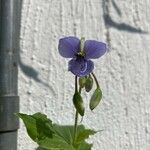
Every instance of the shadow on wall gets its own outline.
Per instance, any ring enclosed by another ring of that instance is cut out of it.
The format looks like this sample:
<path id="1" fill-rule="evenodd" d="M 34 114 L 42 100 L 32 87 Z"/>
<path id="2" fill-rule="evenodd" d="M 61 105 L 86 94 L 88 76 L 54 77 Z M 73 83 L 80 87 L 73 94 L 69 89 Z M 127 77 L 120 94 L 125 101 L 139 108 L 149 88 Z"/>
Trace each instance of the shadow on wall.
<path id="1" fill-rule="evenodd" d="M 113 20 L 110 15 L 110 7 L 109 9 L 110 4 L 110 0 L 103 0 L 102 3 L 103 1 L 102 5 L 103 9 L 103 16 L 106 27 L 109 27 L 107 28 L 111 27 L 121 31 L 124 31 L 134 33 L 136 33 L 145 34 L 149 32 L 144 31 L 139 28 L 134 27 L 125 23 L 118 23 Z M 120 8 L 118 7 L 115 1 L 116 0 L 111 0 L 112 5 L 116 11 L 116 12 L 121 18 L 122 14 Z"/>
<path id="2" fill-rule="evenodd" d="M 19 56 L 19 64 L 20 68 L 24 74 L 30 78 L 31 78 L 35 81 L 42 84 L 43 85 L 47 87 L 49 87 L 48 83 L 44 82 L 43 80 L 39 78 L 39 72 L 32 67 L 23 63 L 21 59 L 21 56 Z"/>
<path id="3" fill-rule="evenodd" d="M 125 23 L 118 23 L 113 20 L 110 15 L 110 10 L 109 5 L 110 7 L 110 3 L 111 1 L 112 5 L 116 11 L 116 12 L 121 18 L 122 14 L 120 8 L 118 7 L 115 1 L 116 0 L 103 0 L 102 3 L 103 14 L 103 18 L 105 23 L 105 25 L 107 29 L 107 39 L 108 45 L 110 44 L 109 29 L 110 27 L 111 29 L 111 27 L 116 29 L 120 31 L 123 31 L 133 33 L 143 34 L 147 34 L 149 32 L 144 31 L 139 28 L 134 27 Z M 31 78 L 35 81 L 42 84 L 43 85 L 47 87 L 51 87 L 47 84 L 49 83 L 44 82 L 43 80 L 39 78 L 39 72 L 32 67 L 27 65 L 22 62 L 21 57 L 20 55 L 19 61 L 19 65 L 23 73 L 27 76 Z"/>
<path id="4" fill-rule="evenodd" d="M 22 62 L 20 54 L 19 56 L 19 63 L 18 64 L 21 70 L 24 74 L 25 75 L 30 78 L 34 80 L 36 82 L 41 84 L 46 87 L 50 89 L 50 90 L 54 95 L 55 92 L 53 88 L 49 85 L 49 82 L 43 81 L 41 78 L 40 80 L 39 73 L 37 70 L 30 66 L 25 64 L 25 63 Z"/>
<path id="5" fill-rule="evenodd" d="M 25 62 L 24 64 L 21 58 L 21 54 L 19 52 L 18 64 L 21 70 L 27 77 L 31 78 L 35 81 L 45 86 L 46 87 L 50 88 L 53 92 L 54 93 L 55 93 L 53 89 L 50 87 L 48 83 L 43 81 L 43 80 L 39 78 L 39 72 L 37 70 L 30 66 L 25 64 Z M 21 6 L 19 8 L 21 9 L 20 12 L 22 12 L 22 11 L 22 7 L 23 2 L 22 0 L 20 4 Z M 21 18 L 18 18 L 18 19 L 20 22 L 21 24 Z M 21 16 L 22 15 L 18 16 L 21 17 Z M 20 33 L 19 34 L 20 36 Z"/>

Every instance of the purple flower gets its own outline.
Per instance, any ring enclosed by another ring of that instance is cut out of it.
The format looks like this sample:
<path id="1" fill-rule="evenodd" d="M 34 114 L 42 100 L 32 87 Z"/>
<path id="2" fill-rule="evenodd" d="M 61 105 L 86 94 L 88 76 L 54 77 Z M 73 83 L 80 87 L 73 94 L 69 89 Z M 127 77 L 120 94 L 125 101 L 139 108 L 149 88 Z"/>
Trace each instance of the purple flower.
<path id="1" fill-rule="evenodd" d="M 83 41 L 82 39 L 80 40 L 76 37 L 68 36 L 70 37 L 66 37 L 59 40 L 59 45 L 58 47 L 60 55 L 66 58 L 72 58 L 69 62 L 69 71 L 70 71 L 75 75 L 79 77 L 88 75 L 89 74 L 93 71 L 94 67 L 94 63 L 89 59 L 96 59 L 102 56 L 106 51 L 106 44 L 98 41 L 93 40 L 89 40 Z"/>

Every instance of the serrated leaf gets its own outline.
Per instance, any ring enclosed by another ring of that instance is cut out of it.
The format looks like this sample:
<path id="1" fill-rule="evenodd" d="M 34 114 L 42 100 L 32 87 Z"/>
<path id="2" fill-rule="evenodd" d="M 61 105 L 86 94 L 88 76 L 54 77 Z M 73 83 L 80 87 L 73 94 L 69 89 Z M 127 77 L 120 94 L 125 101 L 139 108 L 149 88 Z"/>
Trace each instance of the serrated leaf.
<path id="1" fill-rule="evenodd" d="M 67 143 L 67 141 L 61 136 L 56 131 L 54 127 L 53 129 L 52 121 L 47 118 L 46 115 L 39 113 L 37 113 L 33 115 L 29 115 L 18 113 L 17 115 L 24 121 L 28 134 L 35 142 L 40 145 L 40 147 L 47 149 L 51 149 L 55 150 L 59 148 L 59 149 L 68 150 L 75 150 L 71 144 Z"/>
<path id="2" fill-rule="evenodd" d="M 100 88 L 97 88 L 94 92 L 90 100 L 90 109 L 93 110 L 96 106 L 97 108 L 97 106 L 99 103 L 102 97 L 102 90 L 101 92 Z"/>
<path id="3" fill-rule="evenodd" d="M 38 134 L 37 130 L 36 121 L 32 116 L 20 113 L 15 114 L 22 119 L 26 127 L 28 135 L 30 136 L 32 140 L 36 141 L 37 139 Z"/>
<path id="4" fill-rule="evenodd" d="M 89 138 L 90 135 L 93 135 L 97 133 L 96 131 L 90 129 L 86 129 L 78 133 L 76 140 L 76 143 L 80 143 L 86 139 Z"/>
<path id="5" fill-rule="evenodd" d="M 73 134 L 74 130 L 73 126 L 62 126 L 55 124 L 54 123 L 53 128 L 55 132 L 56 133 L 65 140 L 68 144 L 72 144 L 73 140 Z"/>
<path id="6" fill-rule="evenodd" d="M 36 113 L 33 115 L 32 116 L 36 121 L 37 130 L 38 134 L 38 139 L 40 140 L 41 139 L 45 139 L 43 138 L 48 137 L 52 138 L 52 134 L 54 133 L 52 127 L 52 121 L 49 119 L 48 119 L 46 115 L 40 113 Z"/>
<path id="7" fill-rule="evenodd" d="M 52 130 L 52 121 L 48 119 L 46 115 L 39 113 L 37 113 L 33 115 L 29 115 L 18 113 L 17 115 L 22 119 L 25 124 L 28 134 L 34 141 L 38 142 L 40 140 L 46 138 L 44 137 L 49 137 L 51 138 L 53 133 L 55 133 Z"/>
<path id="8" fill-rule="evenodd" d="M 73 146 L 68 144 L 64 139 L 57 135 L 54 135 L 53 138 L 45 138 L 44 140 L 40 140 L 38 143 L 40 146 L 41 147 L 45 149 L 56 150 L 75 150 Z"/>
<path id="9" fill-rule="evenodd" d="M 77 148 L 77 150 L 91 150 L 91 149 L 93 145 L 86 142 L 82 142 Z"/>
<path id="10" fill-rule="evenodd" d="M 85 139 L 89 137 L 87 136 L 94 134 L 92 130 L 84 129 L 86 128 L 82 125 L 77 126 L 77 139 L 78 143 L 74 143 L 73 141 L 74 131 L 74 126 L 61 126 L 56 124 L 52 124 L 52 121 L 48 119 L 46 115 L 39 113 L 37 113 L 33 115 L 28 115 L 20 113 L 18 113 L 17 116 L 18 116 L 22 119 L 25 124 L 27 131 L 29 135 L 41 148 L 49 150 L 90 150 L 91 145 L 85 142 Z M 82 144 L 82 145 L 79 144 L 83 143 Z"/>
<path id="11" fill-rule="evenodd" d="M 92 144 L 89 144 L 85 142 L 85 138 L 86 139 L 91 135 L 92 135 L 96 133 L 96 131 L 88 129 L 84 129 L 86 128 L 82 125 L 78 125 L 77 130 L 77 138 L 74 144 L 73 143 L 74 130 L 74 126 L 64 126 L 56 125 L 55 123 L 54 128 L 58 135 L 59 135 L 63 138 L 64 138 L 67 143 L 70 143 L 74 145 L 75 146 L 75 150 L 91 150 Z"/>
<path id="12" fill-rule="evenodd" d="M 63 138 L 64 138 L 64 139 L 67 143 L 72 144 L 73 142 L 74 130 L 74 126 L 61 126 L 56 124 L 55 123 L 53 127 L 55 131 L 55 132 Z M 82 125 L 78 125 L 77 128 L 77 135 L 81 132 L 85 130 L 85 127 Z"/>

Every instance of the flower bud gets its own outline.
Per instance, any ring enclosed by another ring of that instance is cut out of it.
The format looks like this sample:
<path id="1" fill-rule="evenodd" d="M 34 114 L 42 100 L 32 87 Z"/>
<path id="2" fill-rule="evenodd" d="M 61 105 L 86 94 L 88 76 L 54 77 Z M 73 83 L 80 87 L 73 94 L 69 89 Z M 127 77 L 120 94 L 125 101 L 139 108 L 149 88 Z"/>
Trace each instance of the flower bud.
<path id="1" fill-rule="evenodd" d="M 93 110 L 99 103 L 102 97 L 102 92 L 100 88 L 97 88 L 94 92 L 90 100 L 90 109 Z"/>
<path id="2" fill-rule="evenodd" d="M 78 113 L 82 116 L 84 116 L 84 112 L 85 110 L 82 98 L 80 94 L 78 93 L 80 92 L 76 92 L 73 97 L 73 103 Z"/>
<path id="3" fill-rule="evenodd" d="M 92 89 L 93 85 L 93 79 L 90 75 L 86 80 L 85 87 L 86 92 L 88 92 Z"/>
<path id="4" fill-rule="evenodd" d="M 80 77 L 79 80 L 79 84 L 82 89 L 85 85 L 87 77 L 85 75 L 84 77 Z"/>

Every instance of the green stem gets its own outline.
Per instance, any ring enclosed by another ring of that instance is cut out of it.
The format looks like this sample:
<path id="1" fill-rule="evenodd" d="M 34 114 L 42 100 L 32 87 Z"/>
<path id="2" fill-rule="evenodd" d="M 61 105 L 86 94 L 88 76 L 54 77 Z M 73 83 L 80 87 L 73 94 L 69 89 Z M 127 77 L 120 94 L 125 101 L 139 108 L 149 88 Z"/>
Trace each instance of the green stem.
<path id="1" fill-rule="evenodd" d="M 78 112 L 76 110 L 75 119 L 74 130 L 74 134 L 73 143 L 75 143 L 77 131 L 78 121 Z"/>
<path id="2" fill-rule="evenodd" d="M 78 121 L 78 115 L 79 117 L 78 113 L 79 114 L 76 110 L 75 118 L 74 131 L 73 144 L 75 142 L 76 138 L 77 131 Z M 78 92 L 78 86 L 77 79 L 77 75 L 75 78 L 75 92 Z M 81 86 L 79 89 L 79 93 L 81 94 Z"/>
<path id="3" fill-rule="evenodd" d="M 84 48 L 85 38 L 83 36 L 80 41 L 80 50 L 81 54 L 84 54 Z"/>
<path id="4" fill-rule="evenodd" d="M 77 76 L 75 76 L 75 93 L 78 92 L 78 85 L 77 80 Z"/>
<path id="5" fill-rule="evenodd" d="M 81 94 L 81 92 L 82 88 L 80 86 L 79 88 L 79 94 Z"/>
<path id="6" fill-rule="evenodd" d="M 91 73 L 96 83 L 97 88 L 100 88 L 98 81 L 94 73 L 93 72 Z"/>

